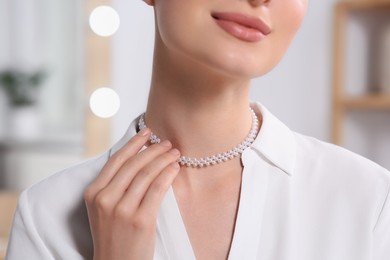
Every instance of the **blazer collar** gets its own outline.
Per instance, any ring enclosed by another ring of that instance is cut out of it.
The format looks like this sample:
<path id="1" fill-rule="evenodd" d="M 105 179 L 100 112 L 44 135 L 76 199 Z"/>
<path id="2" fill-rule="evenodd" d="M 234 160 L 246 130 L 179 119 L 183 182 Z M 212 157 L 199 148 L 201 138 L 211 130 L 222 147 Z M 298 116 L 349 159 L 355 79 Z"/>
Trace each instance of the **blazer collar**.
<path id="1" fill-rule="evenodd" d="M 294 168 L 296 156 L 296 146 L 294 134 L 290 129 L 266 109 L 260 102 L 255 102 L 251 101 L 250 105 L 258 115 L 262 115 L 262 122 L 260 131 L 251 146 L 257 153 L 256 154 L 260 157 L 265 157 L 270 163 L 279 168 L 290 176 L 292 176 Z M 136 133 L 136 128 L 140 115 L 133 120 L 124 136 L 114 145 L 110 151 L 110 156 L 116 152 L 128 142 Z"/>
<path id="2" fill-rule="evenodd" d="M 296 157 L 296 143 L 294 133 L 283 123 L 277 118 L 263 105 L 259 102 L 250 101 L 250 105 L 258 115 L 262 116 L 262 122 L 260 130 L 256 138 L 250 147 L 256 151 L 258 156 L 263 156 L 272 164 L 279 168 L 291 177 L 293 174 Z"/>

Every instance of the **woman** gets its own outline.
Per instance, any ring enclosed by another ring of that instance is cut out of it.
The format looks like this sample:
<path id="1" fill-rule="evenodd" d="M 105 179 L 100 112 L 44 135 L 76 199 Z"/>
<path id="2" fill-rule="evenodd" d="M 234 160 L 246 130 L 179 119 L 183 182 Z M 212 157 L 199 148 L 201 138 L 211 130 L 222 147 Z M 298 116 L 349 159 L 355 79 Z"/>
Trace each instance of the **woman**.
<path id="1" fill-rule="evenodd" d="M 353 260 L 364 259 L 384 260 L 390 258 L 390 202 L 388 198 L 390 183 L 389 172 L 372 162 L 342 148 L 293 132 L 269 112 L 261 103 L 248 101 L 251 78 L 263 75 L 278 63 L 299 27 L 306 11 L 307 0 L 143 0 L 154 8 L 156 21 L 155 53 L 151 88 L 146 113 L 134 119 L 123 139 L 105 154 L 59 173 L 30 188 L 21 195 L 11 237 L 7 259 L 233 259 Z"/>

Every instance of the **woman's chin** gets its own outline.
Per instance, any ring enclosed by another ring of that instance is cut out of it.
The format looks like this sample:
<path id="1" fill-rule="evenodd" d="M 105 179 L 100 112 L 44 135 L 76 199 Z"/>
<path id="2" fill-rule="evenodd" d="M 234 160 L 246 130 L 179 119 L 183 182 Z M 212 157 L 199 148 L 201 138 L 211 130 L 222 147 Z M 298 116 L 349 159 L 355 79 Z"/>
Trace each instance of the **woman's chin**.
<path id="1" fill-rule="evenodd" d="M 227 77 L 236 79 L 249 80 L 259 77 L 260 77 L 266 74 L 272 70 L 274 66 L 272 67 L 257 64 L 243 63 L 238 62 L 234 63 L 235 62 L 227 63 L 229 62 L 225 62 L 223 63 L 219 63 L 209 64 L 209 68 L 210 67 L 216 71 Z"/>
<path id="2" fill-rule="evenodd" d="M 263 56 L 261 55 L 246 55 L 241 53 L 241 55 L 236 54 L 230 55 L 219 55 L 216 51 L 214 54 L 208 53 L 205 55 L 193 55 L 193 58 L 201 64 L 210 68 L 215 71 L 223 74 L 227 76 L 232 78 L 251 79 L 265 75 L 269 72 L 277 65 L 278 61 L 275 59 L 270 60 L 270 57 L 258 58 L 254 58 L 257 56 Z"/>

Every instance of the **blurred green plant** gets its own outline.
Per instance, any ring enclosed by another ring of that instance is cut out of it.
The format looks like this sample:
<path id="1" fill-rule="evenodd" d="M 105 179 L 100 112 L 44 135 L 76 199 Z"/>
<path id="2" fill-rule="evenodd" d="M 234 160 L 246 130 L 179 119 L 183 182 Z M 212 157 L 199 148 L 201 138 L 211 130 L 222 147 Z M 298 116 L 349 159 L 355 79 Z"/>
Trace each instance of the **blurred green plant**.
<path id="1" fill-rule="evenodd" d="M 44 72 L 40 71 L 32 73 L 22 72 L 22 71 L 10 69 L 0 72 L 0 87 L 4 88 L 12 106 L 16 107 L 32 105 L 36 102 L 37 95 L 38 89 L 41 84 L 46 76 Z"/>

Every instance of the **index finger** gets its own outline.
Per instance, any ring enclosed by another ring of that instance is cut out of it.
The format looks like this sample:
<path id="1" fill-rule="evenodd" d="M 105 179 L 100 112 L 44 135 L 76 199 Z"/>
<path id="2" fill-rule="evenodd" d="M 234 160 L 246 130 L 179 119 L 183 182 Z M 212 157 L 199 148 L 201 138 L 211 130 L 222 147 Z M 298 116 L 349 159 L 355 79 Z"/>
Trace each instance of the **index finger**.
<path id="1" fill-rule="evenodd" d="M 134 136 L 120 149 L 114 154 L 109 159 L 102 169 L 100 173 L 93 183 L 94 188 L 99 190 L 105 187 L 109 183 L 116 173 L 129 158 L 137 154 L 143 146 L 149 139 L 150 133 L 150 128 L 144 128 Z"/>

